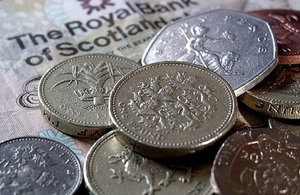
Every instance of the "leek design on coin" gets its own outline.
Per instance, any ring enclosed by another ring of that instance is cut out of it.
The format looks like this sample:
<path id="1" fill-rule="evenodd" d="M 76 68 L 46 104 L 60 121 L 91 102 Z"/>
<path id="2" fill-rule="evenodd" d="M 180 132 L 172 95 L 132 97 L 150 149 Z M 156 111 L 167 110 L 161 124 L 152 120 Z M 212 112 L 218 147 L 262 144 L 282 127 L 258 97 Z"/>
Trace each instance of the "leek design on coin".
<path id="1" fill-rule="evenodd" d="M 0 190 L 0 194 L 38 194 L 51 195 L 55 194 L 60 195 L 72 195 L 76 193 L 82 182 L 83 175 L 81 165 L 76 155 L 66 146 L 56 141 L 44 138 L 36 137 L 21 137 L 5 141 L 0 144 L 0 154 L 1 158 L 0 165 L 0 179 L 1 183 Z"/>
<path id="2" fill-rule="evenodd" d="M 236 100 L 235 95 L 231 87 L 222 77 L 208 69 L 182 62 L 158 62 L 132 71 L 119 80 L 112 91 L 109 103 L 109 111 L 113 122 L 124 134 L 118 138 L 132 149 L 148 157 L 162 158 L 182 156 L 194 152 L 203 148 L 212 143 L 225 134 L 233 125 L 236 119 Z"/>
<path id="3" fill-rule="evenodd" d="M 109 95 L 115 83 L 128 72 L 140 66 L 136 63 L 126 58 L 110 55 L 105 55 L 96 54 L 92 55 L 86 55 L 72 58 L 62 62 L 48 70 L 43 76 L 39 85 L 39 98 L 43 113 L 50 124 L 59 130 L 67 134 L 75 136 L 91 138 L 97 138 L 104 134 L 111 127 L 111 123 L 108 112 L 108 101 Z"/>
<path id="4" fill-rule="evenodd" d="M 215 158 L 212 169 L 212 178 L 211 183 L 216 193 L 223 195 L 251 195 L 255 194 L 268 195 L 283 195 L 281 194 L 298 195 L 300 192 L 300 168 L 299 164 L 300 148 L 300 138 L 297 136 L 290 133 L 290 132 L 277 129 L 267 129 L 256 129 L 241 131 L 230 136 L 223 144 Z"/>
<path id="5" fill-rule="evenodd" d="M 127 148 L 117 139 L 117 135 L 121 132 L 117 130 L 113 130 L 97 140 L 97 141 L 90 150 L 87 155 L 84 167 L 84 179 L 87 188 L 90 192 L 90 194 L 129 195 L 163 195 L 167 194 L 180 195 L 184 194 L 189 195 L 191 194 L 212 195 L 212 189 L 209 182 L 210 174 L 213 158 L 215 156 L 205 153 L 205 158 L 201 158 L 204 156 L 195 157 L 180 161 L 164 162 L 154 160 L 140 155 Z"/>
<path id="6" fill-rule="evenodd" d="M 274 69 L 277 63 L 277 44 L 273 32 L 267 22 L 247 14 L 226 10 L 218 10 L 210 12 L 196 15 L 171 23 L 160 30 L 149 45 L 142 58 L 142 64 L 146 65 L 150 63 L 164 61 L 184 61 L 200 65 L 210 69 L 217 73 L 227 80 L 234 90 L 237 96 L 242 94 L 258 83 Z"/>
<path id="7" fill-rule="evenodd" d="M 240 96 L 240 100 L 253 110 L 266 114 L 272 117 L 278 118 L 293 119 L 300 119 L 300 65 L 294 65 L 292 66 L 279 66 L 264 80 L 256 86 L 242 95 Z"/>

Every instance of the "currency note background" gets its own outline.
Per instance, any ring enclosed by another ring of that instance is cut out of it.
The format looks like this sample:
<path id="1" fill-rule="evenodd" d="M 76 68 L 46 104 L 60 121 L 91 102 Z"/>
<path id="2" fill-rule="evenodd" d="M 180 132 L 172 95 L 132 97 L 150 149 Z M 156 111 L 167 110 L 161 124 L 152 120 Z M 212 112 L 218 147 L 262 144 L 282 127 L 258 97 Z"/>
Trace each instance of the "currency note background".
<path id="1" fill-rule="evenodd" d="M 78 55 L 92 53 L 109 53 L 127 57 L 136 61 L 140 60 L 144 51 L 151 39 L 162 26 L 172 21 L 186 16 L 221 8 L 237 10 L 245 12 L 260 9 L 280 8 L 300 10 L 300 5 L 297 0 L 215 0 L 206 1 L 202 0 L 170 0 L 164 1 L 154 0 L 46 0 L 0 0 L 0 80 L 0 100 L 2 105 L 0 109 L 0 142 L 15 137 L 31 135 L 46 137 L 60 141 L 72 149 L 78 156 L 82 163 L 87 152 L 95 140 L 70 137 L 52 128 L 44 118 L 38 108 L 39 104 L 37 94 L 37 88 L 40 78 L 47 69 L 61 61 Z M 242 123 L 248 123 L 241 114 Z"/>

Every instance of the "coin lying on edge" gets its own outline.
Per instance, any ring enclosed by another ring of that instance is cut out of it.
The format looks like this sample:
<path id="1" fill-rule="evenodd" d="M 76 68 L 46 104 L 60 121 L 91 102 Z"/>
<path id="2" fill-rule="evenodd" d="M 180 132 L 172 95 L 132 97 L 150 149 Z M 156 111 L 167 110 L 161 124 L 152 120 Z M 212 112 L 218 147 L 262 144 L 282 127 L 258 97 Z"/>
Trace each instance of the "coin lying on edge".
<path id="1" fill-rule="evenodd" d="M 299 48 L 300 42 L 300 11 L 284 9 L 269 9 L 267 10 L 258 10 L 249 12 L 249 14 L 259 17 L 263 19 L 269 23 L 273 30 L 278 44 L 278 56 L 279 60 L 278 64 L 283 65 L 300 64 L 300 46 Z"/>
<path id="2" fill-rule="evenodd" d="M 299 99 L 300 91 L 300 65 L 295 65 L 291 66 L 277 66 L 275 70 L 264 80 L 256 86 L 239 97 L 241 101 L 249 107 L 254 110 L 268 115 L 272 117 L 278 118 L 291 119 L 300 119 L 300 97 Z"/>
<path id="3" fill-rule="evenodd" d="M 300 193 L 300 188 L 299 184 L 300 180 L 299 164 L 300 148 L 300 137 L 294 135 L 289 132 L 276 129 L 262 128 L 241 131 L 231 135 L 223 144 L 219 150 L 215 158 L 212 169 L 212 175 L 211 184 L 216 193 L 222 195 L 251 195 L 255 194 L 268 195 L 293 194 L 295 195 Z"/>
<path id="4" fill-rule="evenodd" d="M 57 129 L 69 135 L 97 139 L 109 130 L 112 124 L 108 112 L 108 101 L 109 95 L 115 83 L 128 72 L 141 66 L 135 62 L 126 58 L 113 55 L 90 54 L 71 58 L 67 60 L 63 61 L 49 69 L 41 78 L 38 90 L 38 94 L 42 112 L 48 122 Z"/>
<path id="5" fill-rule="evenodd" d="M 278 54 L 276 40 L 269 24 L 263 20 L 245 13 L 221 9 L 188 17 L 174 22 L 167 25 L 157 33 L 145 51 L 142 58 L 142 64 L 145 65 L 155 62 L 164 61 L 184 61 L 200 65 L 210 69 L 222 76 L 231 85 L 237 97 L 250 89 L 262 80 L 276 67 Z"/>
<path id="6" fill-rule="evenodd" d="M 162 195 L 171 194 L 175 195 L 190 194 L 212 195 L 212 189 L 209 182 L 210 174 L 213 158 L 209 157 L 212 155 L 202 154 L 205 156 L 196 157 L 168 162 L 159 161 L 144 157 L 132 151 L 125 146 L 117 139 L 117 135 L 121 133 L 117 130 L 112 130 L 96 141 L 95 143 L 89 151 L 86 158 L 84 168 L 84 179 L 87 189 L 94 195 L 102 194 L 111 195 L 144 195 Z"/>
<path id="7" fill-rule="evenodd" d="M 122 133 L 118 138 L 131 149 L 145 156 L 155 158 L 164 158 L 184 156 L 190 153 L 193 153 L 213 143 L 229 131 L 236 119 L 236 97 L 230 85 L 221 77 L 209 69 L 183 62 L 159 62 L 133 70 L 119 80 L 113 89 L 109 101 L 109 112 L 113 122 Z"/>
<path id="8" fill-rule="evenodd" d="M 0 179 L 1 181 L 0 194 L 36 194 L 51 195 L 55 194 L 60 195 L 74 195 L 79 188 L 82 182 L 83 177 L 81 165 L 76 155 L 66 146 L 56 141 L 45 138 L 37 137 L 20 137 L 5 141 L 0 144 L 0 154 L 1 158 L 0 165 Z"/>

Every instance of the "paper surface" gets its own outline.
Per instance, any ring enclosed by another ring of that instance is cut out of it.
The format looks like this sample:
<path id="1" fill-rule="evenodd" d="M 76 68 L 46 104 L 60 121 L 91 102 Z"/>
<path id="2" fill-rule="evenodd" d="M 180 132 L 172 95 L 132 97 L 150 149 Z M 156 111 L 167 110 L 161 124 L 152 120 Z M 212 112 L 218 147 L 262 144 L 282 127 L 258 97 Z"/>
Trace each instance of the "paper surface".
<path id="1" fill-rule="evenodd" d="M 51 127 L 42 115 L 38 108 L 37 86 L 40 78 L 47 69 L 63 60 L 79 55 L 94 53 L 108 53 L 123 56 L 138 62 L 151 39 L 162 26 L 172 21 L 183 17 L 216 9 L 223 8 L 241 11 L 250 11 L 258 9 L 278 8 L 291 9 L 300 9 L 297 0 L 270 0 L 266 1 L 252 0 L 212 0 L 208 1 L 200 0 L 169 0 L 165 1 L 153 0 L 60 0 L 0 0 L 0 84 L 0 101 L 2 105 L 0 109 L 0 127 L 1 141 L 16 137 L 30 135 L 46 137 L 60 141 L 72 149 L 83 163 L 87 151 L 96 140 L 83 139 L 71 137 L 60 132 Z"/>

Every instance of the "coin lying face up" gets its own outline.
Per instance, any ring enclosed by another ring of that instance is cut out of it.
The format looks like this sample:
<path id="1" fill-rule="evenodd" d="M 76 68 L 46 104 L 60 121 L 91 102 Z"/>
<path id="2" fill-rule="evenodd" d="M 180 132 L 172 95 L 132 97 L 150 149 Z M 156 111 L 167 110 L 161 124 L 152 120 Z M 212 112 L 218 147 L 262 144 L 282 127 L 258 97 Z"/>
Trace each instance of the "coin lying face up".
<path id="1" fill-rule="evenodd" d="M 286 65 L 295 64 L 300 64 L 300 50 L 299 46 L 300 42 L 300 11 L 284 9 L 285 10 L 279 9 L 271 9 L 269 10 L 259 10 L 250 12 L 250 14 L 261 18 L 267 21 L 271 26 L 274 31 L 275 35 L 278 45 L 278 50 L 279 64 L 288 64 Z"/>
<path id="2" fill-rule="evenodd" d="M 273 32 L 268 23 L 256 17 L 244 13 L 227 10 L 217 10 L 211 12 L 200 14 L 182 19 L 168 25 L 161 29 L 153 39 L 144 53 L 141 64 L 146 65 L 150 63 L 162 61 L 185 61 L 200 65 L 210 69 L 222 76 L 233 88 L 237 97 L 257 84 L 273 70 L 277 63 L 277 44 Z"/>
<path id="3" fill-rule="evenodd" d="M 124 134 L 118 138 L 130 148 L 146 156 L 156 158 L 162 158 L 183 156 L 201 149 L 214 142 L 226 133 L 233 125 L 236 119 L 236 100 L 235 95 L 231 87 L 222 77 L 210 70 L 200 66 L 195 66 L 188 63 L 180 62 L 158 62 L 132 71 L 119 80 L 112 91 L 109 101 L 109 110 L 112 120 L 117 127 Z"/>
<path id="4" fill-rule="evenodd" d="M 287 131 L 283 131 L 276 129 L 266 129 L 254 129 L 237 132 L 229 137 L 223 144 L 214 160 L 212 171 L 212 178 L 211 183 L 217 194 L 224 195 L 251 195 L 255 194 L 268 195 L 277 195 L 288 194 L 295 195 L 300 193 L 300 188 L 299 184 L 300 180 L 299 164 L 300 148 L 300 137 L 294 135 Z"/>
<path id="5" fill-rule="evenodd" d="M 43 76 L 40 81 L 38 92 L 42 111 L 45 117 L 52 126 L 65 133 L 74 136 L 79 136 L 90 138 L 97 138 L 107 132 L 111 127 L 111 121 L 108 112 L 108 101 L 109 95 L 115 83 L 128 72 L 140 66 L 133 61 L 119 56 L 94 54 L 95 55 L 86 55 L 72 58 L 64 61 L 49 69 Z"/>
<path id="6" fill-rule="evenodd" d="M 120 132 L 117 130 L 113 130 L 106 134 L 97 141 L 90 150 L 87 155 L 84 168 L 84 179 L 87 189 L 94 195 L 104 194 L 109 195 L 162 195 L 171 194 L 176 195 L 191 194 L 212 195 L 212 189 L 209 182 L 211 166 L 213 159 L 207 156 L 198 158 L 195 158 L 173 162 L 163 162 L 147 158 L 136 153 L 130 150 L 121 143 L 116 137 Z"/>
<path id="7" fill-rule="evenodd" d="M 76 155 L 68 148 L 64 145 L 56 141 L 39 137 L 21 137 L 5 141 L 0 144 L 0 154 L 1 158 L 0 165 L 0 182 L 1 180 L 0 194 L 36 194 L 51 195 L 55 194 L 60 195 L 70 195 L 75 194 L 81 184 L 83 175 L 80 163 Z"/>

